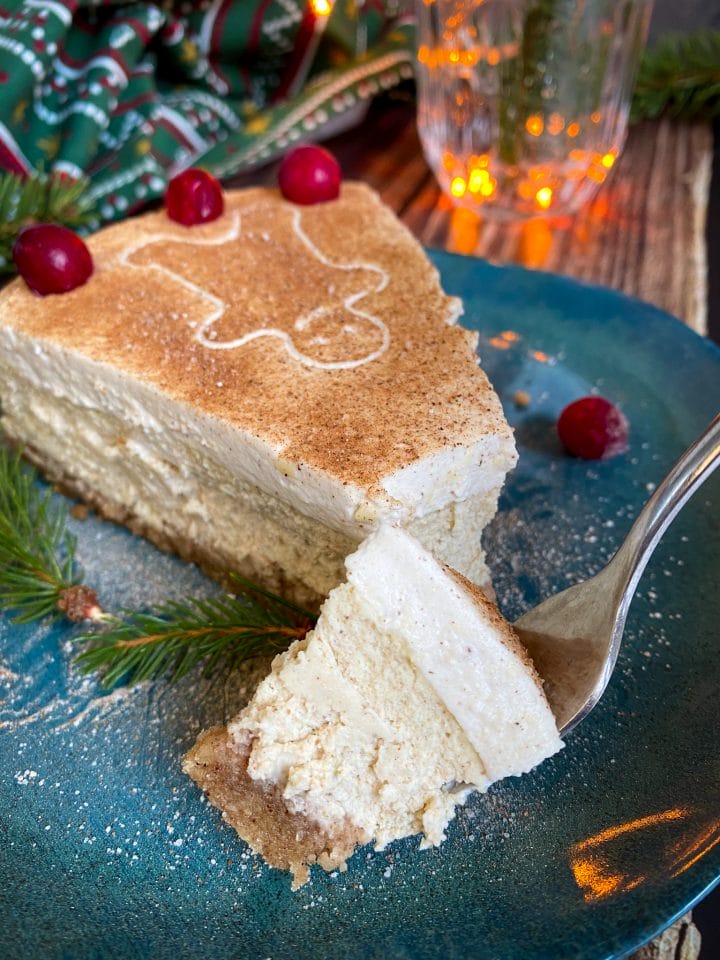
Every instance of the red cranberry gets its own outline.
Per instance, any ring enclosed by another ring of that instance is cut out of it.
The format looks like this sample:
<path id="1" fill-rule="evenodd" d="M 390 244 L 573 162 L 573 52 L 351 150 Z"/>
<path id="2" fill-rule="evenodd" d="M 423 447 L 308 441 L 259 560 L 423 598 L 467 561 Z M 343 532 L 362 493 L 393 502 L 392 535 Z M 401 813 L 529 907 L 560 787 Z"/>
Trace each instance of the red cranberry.
<path id="1" fill-rule="evenodd" d="M 85 283 L 93 271 L 92 257 L 84 241 L 69 228 L 53 224 L 37 224 L 23 228 L 13 246 L 12 255 L 16 267 L 30 289 L 37 294 L 44 295 L 67 292 Z"/>
<path id="2" fill-rule="evenodd" d="M 223 190 L 217 179 L 205 171 L 195 168 L 189 168 L 170 181 L 165 195 L 165 205 L 168 216 L 173 220 L 187 226 L 213 221 L 223 214 L 224 206 Z"/>
<path id="3" fill-rule="evenodd" d="M 628 447 L 629 424 L 627 418 L 614 404 L 601 396 L 588 396 L 570 403 L 561 413 L 557 423 L 557 428 L 561 441 L 568 452 L 583 459 L 606 459 L 625 452 Z"/>
<path id="4" fill-rule="evenodd" d="M 282 159 L 278 174 L 278 181 L 281 192 L 286 199 L 296 204 L 309 205 L 336 199 L 340 193 L 341 171 L 337 160 L 330 152 L 318 146 L 307 145 L 295 148 Z"/>

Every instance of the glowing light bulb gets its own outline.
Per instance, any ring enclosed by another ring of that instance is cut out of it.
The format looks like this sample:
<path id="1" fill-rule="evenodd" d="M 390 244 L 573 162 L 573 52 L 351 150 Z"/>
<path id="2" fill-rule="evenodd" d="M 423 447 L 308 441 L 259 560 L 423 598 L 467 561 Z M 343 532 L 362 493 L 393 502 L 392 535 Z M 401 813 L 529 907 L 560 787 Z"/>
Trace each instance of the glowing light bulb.
<path id="1" fill-rule="evenodd" d="M 537 114 L 528 117 L 525 124 L 527 132 L 534 136 L 538 137 L 543 133 L 544 127 L 544 121 L 541 115 Z"/>
<path id="2" fill-rule="evenodd" d="M 552 188 L 547 186 L 539 188 L 535 195 L 535 199 L 537 204 L 541 209 L 545 210 L 549 208 L 552 202 L 553 193 Z"/>
<path id="3" fill-rule="evenodd" d="M 457 198 L 463 197 L 467 188 L 466 181 L 461 177 L 455 177 L 451 182 L 450 187 L 450 191 L 453 196 Z"/>
<path id="4" fill-rule="evenodd" d="M 319 17 L 326 17 L 332 12 L 332 3 L 328 0 L 310 0 L 310 5 L 313 13 Z"/>
<path id="5" fill-rule="evenodd" d="M 471 193 L 477 193 L 487 174 L 486 171 L 479 169 L 473 169 L 470 173 L 468 180 L 468 188 Z"/>
<path id="6" fill-rule="evenodd" d="M 492 196 L 495 192 L 497 182 L 494 177 L 489 177 L 487 181 L 483 183 L 480 187 L 480 193 L 484 198 L 488 198 Z"/>
<path id="7" fill-rule="evenodd" d="M 602 156 L 601 161 L 602 166 L 607 169 L 611 169 L 615 162 L 615 156 L 611 151 Z"/>
<path id="8" fill-rule="evenodd" d="M 468 180 L 468 188 L 472 194 L 480 191 L 483 185 L 489 182 L 490 176 L 486 168 L 475 168 L 471 170 Z"/>

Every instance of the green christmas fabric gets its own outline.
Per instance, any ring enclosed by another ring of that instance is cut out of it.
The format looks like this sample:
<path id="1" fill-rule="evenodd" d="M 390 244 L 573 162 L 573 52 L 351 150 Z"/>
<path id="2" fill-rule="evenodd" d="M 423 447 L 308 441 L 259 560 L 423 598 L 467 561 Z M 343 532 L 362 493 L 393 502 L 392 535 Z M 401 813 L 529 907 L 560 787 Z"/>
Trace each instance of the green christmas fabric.
<path id="1" fill-rule="evenodd" d="M 169 178 L 189 166 L 201 166 L 222 179 L 269 161 L 300 141 L 319 140 L 357 119 L 369 98 L 412 76 L 413 22 L 405 4 L 388 0 L 205 0 L 125 4 L 67 0 L 0 0 L 0 169 L 26 176 L 35 172 L 90 179 L 89 192 L 96 218 L 90 227 L 125 216 L 163 194 Z"/>

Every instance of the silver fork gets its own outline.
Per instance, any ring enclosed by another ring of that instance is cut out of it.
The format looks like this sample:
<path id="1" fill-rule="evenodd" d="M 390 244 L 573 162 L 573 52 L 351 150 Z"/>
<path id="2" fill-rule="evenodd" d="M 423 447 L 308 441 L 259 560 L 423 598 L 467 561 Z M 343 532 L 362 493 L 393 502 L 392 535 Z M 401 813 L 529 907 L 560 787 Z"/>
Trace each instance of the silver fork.
<path id="1" fill-rule="evenodd" d="M 651 496 L 636 519 L 627 537 L 608 564 L 596 575 L 549 598 L 521 617 L 514 626 L 534 661 L 539 674 L 544 680 L 546 693 L 561 735 L 567 734 L 591 712 L 606 689 L 615 666 L 631 600 L 648 560 L 669 525 L 686 502 L 720 463 L 720 417 L 719 413 L 675 464 Z"/>

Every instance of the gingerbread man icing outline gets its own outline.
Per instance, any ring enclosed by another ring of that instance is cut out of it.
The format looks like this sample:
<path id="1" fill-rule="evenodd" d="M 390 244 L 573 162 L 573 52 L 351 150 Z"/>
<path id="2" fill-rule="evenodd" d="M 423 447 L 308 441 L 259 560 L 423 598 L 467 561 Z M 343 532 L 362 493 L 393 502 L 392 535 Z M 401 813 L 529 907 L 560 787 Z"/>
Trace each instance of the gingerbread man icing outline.
<path id="1" fill-rule="evenodd" d="M 119 259 L 121 263 L 134 269 L 154 269 L 209 302 L 210 312 L 195 331 L 194 339 L 207 349 L 218 350 L 237 349 L 261 337 L 272 337 L 282 341 L 289 355 L 303 365 L 320 369 L 352 369 L 376 360 L 389 349 L 390 337 L 386 324 L 378 317 L 360 308 L 357 304 L 369 295 L 383 291 L 389 283 L 389 275 L 376 264 L 360 262 L 338 263 L 330 261 L 310 239 L 302 228 L 300 210 L 292 209 L 292 230 L 308 252 L 327 268 L 346 272 L 366 270 L 378 276 L 377 284 L 371 289 L 364 288 L 345 297 L 341 305 L 346 312 L 380 331 L 382 339 L 379 347 L 361 357 L 348 360 L 320 361 L 298 350 L 290 333 L 275 327 L 262 327 L 231 340 L 221 341 L 212 338 L 213 326 L 226 313 L 227 305 L 223 300 L 172 270 L 159 264 L 134 264 L 129 257 L 148 246 L 162 241 L 185 243 L 200 246 L 218 246 L 239 239 L 241 235 L 243 215 L 262 208 L 260 204 L 252 204 L 241 211 L 232 211 L 230 228 L 213 238 L 185 237 L 173 234 L 156 234 L 124 250 Z M 293 326 L 296 331 L 303 332 L 316 320 L 332 311 L 332 306 L 321 306 L 295 319 Z"/>

